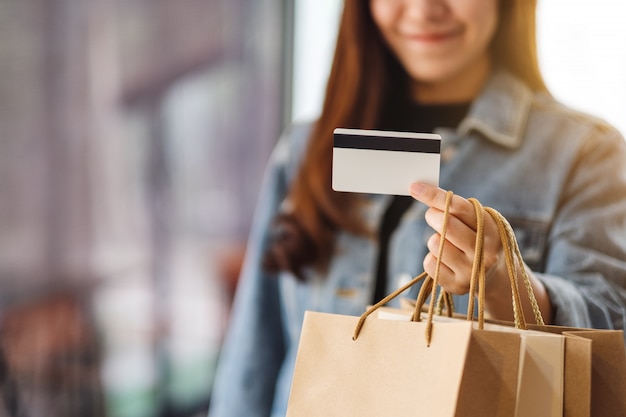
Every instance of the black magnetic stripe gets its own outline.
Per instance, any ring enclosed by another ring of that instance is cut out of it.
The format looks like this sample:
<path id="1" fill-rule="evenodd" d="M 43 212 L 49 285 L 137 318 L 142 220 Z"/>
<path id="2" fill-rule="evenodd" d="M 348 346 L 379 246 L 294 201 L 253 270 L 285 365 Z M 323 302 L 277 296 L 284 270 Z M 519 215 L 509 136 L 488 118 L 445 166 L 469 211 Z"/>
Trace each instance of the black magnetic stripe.
<path id="1" fill-rule="evenodd" d="M 433 153 L 440 153 L 440 149 L 441 141 L 436 139 L 414 138 L 401 138 L 377 136 L 357 135 L 334 134 L 334 147 L 339 148 L 344 148 L 374 150 L 399 151 L 410 152 Z"/>

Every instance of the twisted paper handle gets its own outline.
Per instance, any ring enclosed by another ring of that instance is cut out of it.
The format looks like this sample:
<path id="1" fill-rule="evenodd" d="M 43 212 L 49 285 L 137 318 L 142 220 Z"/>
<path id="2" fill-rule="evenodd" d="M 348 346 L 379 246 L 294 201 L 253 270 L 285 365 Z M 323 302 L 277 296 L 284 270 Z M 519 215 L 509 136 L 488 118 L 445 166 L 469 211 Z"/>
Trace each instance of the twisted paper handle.
<path id="1" fill-rule="evenodd" d="M 513 296 L 519 298 L 519 294 L 517 290 L 517 280 L 513 281 L 514 276 L 516 276 L 515 261 L 514 256 L 520 267 L 523 282 L 529 298 L 535 319 L 536 323 L 540 325 L 545 325 L 542 315 L 540 310 L 527 272 L 524 263 L 514 232 L 510 224 L 503 215 L 494 209 L 489 207 L 483 208 L 493 217 L 497 224 L 500 232 L 501 239 L 507 238 L 508 244 L 503 243 L 505 250 L 507 262 L 507 267 L 511 281 L 512 288 L 515 288 Z M 521 306 L 521 301 L 517 300 L 520 308 L 518 313 L 523 317 Z M 513 275 L 511 272 L 511 266 L 513 269 Z"/>
<path id="2" fill-rule="evenodd" d="M 538 324 L 543 326 L 544 322 L 540 311 L 512 228 L 506 219 L 495 209 L 488 207 L 483 207 L 478 200 L 471 198 L 469 200 L 474 205 L 477 221 L 475 252 L 470 280 L 469 300 L 467 315 L 467 321 L 473 320 L 474 305 L 474 299 L 478 298 L 478 325 L 481 330 L 484 326 L 485 280 L 484 251 L 484 212 L 488 213 L 493 218 L 497 225 L 504 250 L 506 264 L 511 286 L 515 328 L 527 329 L 517 283 L 517 270 L 515 262 L 519 263 L 523 281 L 528 293 L 535 318 Z M 361 316 L 355 328 L 353 340 L 357 339 L 367 317 L 372 313 L 420 281 L 425 280 L 418 294 L 414 311 L 411 320 L 420 322 L 422 308 L 430 294 L 431 302 L 428 309 L 426 332 L 426 342 L 429 347 L 432 337 L 432 325 L 435 307 L 437 303 L 437 314 L 441 314 L 442 306 L 444 302 L 449 316 L 453 309 L 451 295 L 441 289 L 436 303 L 434 301 L 437 295 L 439 274 L 446 234 L 450 207 L 453 193 L 448 190 L 444 211 L 444 219 L 434 277 L 430 276 L 424 272 L 371 307 Z"/>

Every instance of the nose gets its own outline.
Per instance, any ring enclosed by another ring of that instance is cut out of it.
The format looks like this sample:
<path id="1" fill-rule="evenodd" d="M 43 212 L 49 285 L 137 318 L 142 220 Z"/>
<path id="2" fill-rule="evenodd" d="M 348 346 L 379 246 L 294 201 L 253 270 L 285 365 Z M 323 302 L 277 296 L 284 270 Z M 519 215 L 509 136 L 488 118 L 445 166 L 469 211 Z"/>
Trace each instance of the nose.
<path id="1" fill-rule="evenodd" d="M 439 20 L 444 17 L 450 11 L 446 0 L 405 0 L 404 11 L 405 17 L 415 19 L 427 21 Z"/>

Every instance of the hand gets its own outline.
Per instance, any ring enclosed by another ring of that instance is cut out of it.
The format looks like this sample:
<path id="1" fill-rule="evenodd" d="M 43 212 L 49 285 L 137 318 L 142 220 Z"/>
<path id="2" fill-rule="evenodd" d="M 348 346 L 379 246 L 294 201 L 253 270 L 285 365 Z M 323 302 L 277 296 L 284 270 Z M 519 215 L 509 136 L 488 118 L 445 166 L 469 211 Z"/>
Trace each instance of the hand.
<path id="1" fill-rule="evenodd" d="M 469 292 L 471 274 L 474 261 L 477 222 L 474 205 L 469 201 L 458 195 L 453 195 L 450 205 L 445 239 L 439 274 L 439 283 L 443 289 L 452 294 L 465 294 Z M 486 274 L 486 309 L 495 319 L 512 320 L 511 289 L 503 248 L 498 229 L 494 220 L 488 213 L 484 213 L 484 262 Z M 430 275 L 434 277 L 443 227 L 446 191 L 434 186 L 422 183 L 413 183 L 410 188 L 410 196 L 430 207 L 425 214 L 426 223 L 436 231 L 429 239 L 427 245 L 429 252 L 423 262 L 424 270 Z M 528 275 L 545 322 L 550 323 L 552 316 L 552 309 L 548 294 L 544 286 L 525 264 L 517 267 L 525 269 Z M 527 321 L 534 322 L 529 299 L 523 286 L 518 283 L 522 304 Z M 522 276 L 518 271 L 518 280 Z"/>
<path id="2" fill-rule="evenodd" d="M 449 214 L 446 235 L 439 273 L 439 283 L 447 291 L 454 294 L 466 294 L 470 288 L 470 278 L 474 262 L 477 222 L 474 205 L 469 201 L 457 195 L 453 195 L 449 210 Z M 431 185 L 420 183 L 414 183 L 409 190 L 413 198 L 429 206 L 425 216 L 426 222 L 436 231 L 429 239 L 427 244 L 429 252 L 424 261 L 424 269 L 429 275 L 434 276 L 438 252 L 443 228 L 446 191 Z M 491 281 L 495 278 L 502 279 L 508 279 L 503 249 L 497 225 L 491 216 L 485 213 L 484 218 L 484 261 L 487 281 Z"/>

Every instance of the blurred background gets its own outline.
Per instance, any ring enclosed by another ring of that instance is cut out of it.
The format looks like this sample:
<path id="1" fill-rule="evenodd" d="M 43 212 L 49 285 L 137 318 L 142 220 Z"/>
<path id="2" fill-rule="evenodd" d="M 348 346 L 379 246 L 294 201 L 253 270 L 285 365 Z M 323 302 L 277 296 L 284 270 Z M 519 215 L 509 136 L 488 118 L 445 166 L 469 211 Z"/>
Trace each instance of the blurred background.
<path id="1" fill-rule="evenodd" d="M 195 417 L 205 415 L 210 399 L 212 379 L 265 163 L 280 132 L 293 121 L 314 119 L 319 112 L 342 4 L 341 0 L 0 0 L 0 416 Z M 546 81 L 556 97 L 577 108 L 601 116 L 626 132 L 626 3 L 622 0 L 539 0 L 539 50 Z"/>

